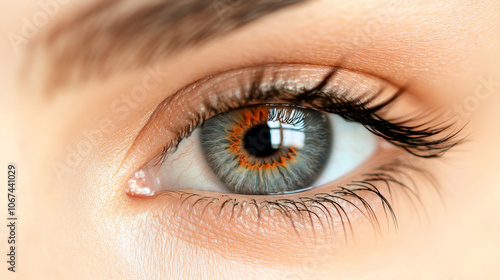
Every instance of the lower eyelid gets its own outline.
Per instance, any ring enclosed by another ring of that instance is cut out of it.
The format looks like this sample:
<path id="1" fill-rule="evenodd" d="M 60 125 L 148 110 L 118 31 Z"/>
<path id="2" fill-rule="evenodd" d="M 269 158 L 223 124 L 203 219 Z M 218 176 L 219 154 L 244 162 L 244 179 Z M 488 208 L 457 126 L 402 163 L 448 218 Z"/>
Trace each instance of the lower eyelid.
<path id="1" fill-rule="evenodd" d="M 287 260 L 281 259 L 285 264 L 302 261 L 300 252 L 310 252 L 326 245 L 333 250 L 339 250 L 354 245 L 371 244 L 381 236 L 395 231 L 397 224 L 394 215 L 398 212 L 389 204 L 396 200 L 407 207 L 419 199 L 415 194 L 417 186 L 412 182 L 420 180 L 413 175 L 411 179 L 402 173 L 409 171 L 413 173 L 413 166 L 400 161 L 408 157 L 395 150 L 390 157 L 385 153 L 377 153 L 371 164 L 363 169 L 368 176 L 355 175 L 345 179 L 346 183 L 324 186 L 297 194 L 267 197 L 217 194 L 209 192 L 181 191 L 169 191 L 152 198 L 144 200 L 150 212 L 149 216 L 158 232 L 173 232 L 176 238 L 188 243 L 209 249 L 228 258 L 242 258 L 264 263 L 277 261 L 265 252 L 289 252 Z M 384 175 L 402 182 L 385 181 L 381 180 Z M 376 161 L 381 168 L 372 168 Z M 227 250 L 228 246 L 242 250 Z M 412 195 L 405 187 L 414 191 Z M 362 189 L 368 186 L 372 191 Z M 364 180 L 369 184 L 359 183 Z M 311 203 L 315 197 L 317 202 Z M 412 203 L 404 203 L 409 199 Z"/>

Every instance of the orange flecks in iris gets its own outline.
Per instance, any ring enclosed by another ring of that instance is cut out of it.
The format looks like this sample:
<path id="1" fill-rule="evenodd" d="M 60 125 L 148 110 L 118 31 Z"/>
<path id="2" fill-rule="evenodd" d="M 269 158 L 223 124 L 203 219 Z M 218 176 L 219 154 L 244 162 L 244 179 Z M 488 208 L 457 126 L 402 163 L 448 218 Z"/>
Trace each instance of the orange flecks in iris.
<path id="1" fill-rule="evenodd" d="M 242 155 L 241 150 L 243 147 L 242 139 L 243 141 L 244 133 L 249 129 L 259 124 L 263 123 L 267 121 L 269 112 L 265 107 L 259 107 L 255 108 L 249 108 L 241 109 L 240 112 L 243 117 L 243 122 L 235 124 L 231 130 L 231 135 L 229 135 L 229 139 L 231 143 L 230 147 L 233 152 L 239 155 Z"/>
<path id="2" fill-rule="evenodd" d="M 279 166 L 284 167 L 286 168 L 288 163 L 289 162 L 293 160 L 293 157 L 297 155 L 294 149 L 290 147 L 290 151 L 285 155 L 278 158 L 280 159 L 270 163 L 256 164 L 252 164 L 247 161 L 247 157 L 245 156 L 239 158 L 240 160 L 240 165 L 247 168 L 252 169 L 256 169 L 261 170 L 267 168 L 272 169 L 270 168 L 275 168 Z"/>
<path id="3" fill-rule="evenodd" d="M 248 153 L 245 152 L 243 142 L 244 135 L 248 130 L 257 125 L 265 123 L 268 121 L 269 109 L 264 106 L 258 106 L 260 107 L 248 108 L 240 110 L 240 113 L 243 117 L 243 121 L 234 125 L 229 136 L 229 139 L 231 143 L 230 148 L 238 157 L 241 166 L 251 169 L 276 168 L 274 167 L 281 166 L 286 167 L 287 163 L 293 160 L 293 157 L 297 155 L 296 151 L 291 146 L 289 151 L 284 155 L 279 157 L 279 160 L 273 161 L 275 162 L 258 164 L 249 162 L 248 157 Z"/>

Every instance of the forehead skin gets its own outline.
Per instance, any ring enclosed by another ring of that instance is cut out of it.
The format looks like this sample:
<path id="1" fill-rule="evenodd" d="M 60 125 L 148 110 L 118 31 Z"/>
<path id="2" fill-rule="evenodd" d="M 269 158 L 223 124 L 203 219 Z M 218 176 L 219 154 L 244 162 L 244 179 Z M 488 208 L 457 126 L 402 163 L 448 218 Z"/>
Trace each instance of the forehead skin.
<path id="1" fill-rule="evenodd" d="M 57 97 L 49 100 L 42 94 L 47 82 L 45 70 L 52 69 L 51 57 L 41 51 L 31 66 L 29 80 L 20 69 L 27 55 L 9 40 L 9 33 L 22 34 L 24 22 L 43 10 L 36 0 L 0 2 L 2 16 L 0 54 L 1 117 L 2 135 L 0 144 L 2 167 L 14 162 L 19 169 L 18 195 L 19 231 L 19 272 L 12 274 L 1 268 L 0 279 L 61 279 L 244 279 L 251 274 L 257 279 L 284 279 L 293 268 L 282 264 L 248 265 L 248 260 L 215 258 L 213 251 L 238 250 L 256 252 L 264 248 L 200 248 L 191 243 L 175 239 L 171 233 L 151 237 L 145 229 L 155 229 L 159 226 L 147 218 L 148 213 L 131 214 L 134 206 L 123 194 L 121 187 L 127 176 L 119 174 L 119 167 L 139 130 L 159 103 L 185 85 L 212 74 L 231 69 L 268 63 L 298 63 L 331 65 L 344 58 L 345 67 L 386 79 L 395 85 L 409 85 L 410 93 L 424 102 L 437 105 L 446 104 L 458 109 L 477 92 L 489 91 L 488 99 L 472 111 L 453 111 L 468 119 L 473 141 L 462 146 L 460 153 L 440 173 L 450 175 L 445 184 L 453 191 L 446 201 L 446 211 L 439 205 L 428 205 L 426 209 L 432 216 L 431 222 L 402 232 L 396 237 L 384 241 L 371 251 L 364 248 L 345 255 L 339 263 L 321 262 L 313 266 L 300 266 L 299 279 L 331 279 L 333 274 L 341 279 L 456 279 L 495 279 L 499 248 L 498 235 L 500 231 L 498 171 L 500 164 L 500 130 L 496 121 L 500 116 L 500 35 L 500 7 L 497 1 L 451 1 L 425 0 L 411 1 L 367 0 L 345 1 L 314 1 L 272 14 L 233 32 L 202 45 L 185 49 L 155 62 L 169 80 L 123 117 L 110 113 L 110 104 L 124 97 L 127 90 L 141 82 L 144 76 L 143 68 L 111 73 L 106 79 L 94 79 L 60 88 Z M 84 131 L 95 129 L 104 118 L 112 120 L 115 130 L 61 179 L 52 168 L 52 163 L 65 161 Z M 36 26 L 35 35 L 41 37 L 66 16 L 78 11 L 82 4 L 77 1 L 66 1 L 44 26 Z M 316 252 L 306 249 L 296 253 L 306 262 Z M 7 252 L 6 242 L 1 243 L 1 252 Z M 3 198 L 2 211 L 8 208 Z M 57 67 L 53 71 L 65 71 Z"/>

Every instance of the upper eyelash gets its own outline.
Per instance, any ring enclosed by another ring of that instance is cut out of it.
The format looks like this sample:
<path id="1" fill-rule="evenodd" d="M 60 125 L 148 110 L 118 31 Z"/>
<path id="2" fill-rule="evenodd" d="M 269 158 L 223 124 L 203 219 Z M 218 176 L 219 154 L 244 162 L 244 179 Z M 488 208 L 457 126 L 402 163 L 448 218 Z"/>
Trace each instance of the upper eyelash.
<path id="1" fill-rule="evenodd" d="M 409 125 L 413 119 L 389 121 L 376 114 L 382 109 L 391 104 L 407 91 L 404 87 L 399 89 L 391 98 L 374 106 L 368 105 L 376 100 L 383 89 L 369 97 L 362 96 L 352 100 L 334 93 L 325 90 L 329 81 L 334 78 L 340 68 L 335 67 L 322 79 L 318 85 L 311 89 L 304 88 L 291 90 L 278 87 L 275 83 L 271 82 L 268 88 L 262 89 L 262 82 L 265 69 L 265 65 L 259 71 L 254 73 L 249 90 L 242 85 L 242 92 L 246 92 L 245 98 L 228 97 L 221 94 L 215 94 L 212 100 L 205 99 L 203 103 L 206 110 L 202 112 L 195 112 L 193 117 L 186 126 L 177 133 L 176 137 L 164 146 L 156 164 L 161 164 L 165 160 L 168 153 L 174 151 L 182 139 L 189 137 L 193 130 L 210 117 L 220 113 L 250 105 L 250 103 L 261 102 L 270 103 L 270 100 L 278 100 L 292 105 L 307 106 L 328 113 L 336 114 L 349 121 L 354 121 L 361 124 L 374 134 L 418 157 L 427 158 L 439 157 L 458 144 L 463 140 L 456 139 L 462 128 L 447 133 L 455 124 L 444 124 L 427 128 L 422 125 Z"/>

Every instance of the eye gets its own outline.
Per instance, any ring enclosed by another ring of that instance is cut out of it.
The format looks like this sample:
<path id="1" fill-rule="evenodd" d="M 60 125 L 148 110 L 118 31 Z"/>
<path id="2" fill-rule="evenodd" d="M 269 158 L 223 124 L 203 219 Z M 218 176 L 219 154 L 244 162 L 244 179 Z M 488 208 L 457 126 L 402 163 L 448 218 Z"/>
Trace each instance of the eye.
<path id="1" fill-rule="evenodd" d="M 230 240 L 237 235 L 244 239 L 251 233 L 261 236 L 263 227 L 280 236 L 279 231 L 286 232 L 291 228 L 297 232 L 299 223 L 302 233 L 315 237 L 319 231 L 328 239 L 333 236 L 347 240 L 356 228 L 363 228 L 366 221 L 377 231 L 382 221 L 396 225 L 396 216 L 390 203 L 401 192 L 410 199 L 410 205 L 418 204 L 421 190 L 414 182 L 432 177 L 414 160 L 440 157 L 459 142 L 454 126 L 443 122 L 440 118 L 426 112 L 412 96 L 403 94 L 405 90 L 376 77 L 336 67 L 304 65 L 264 65 L 215 74 L 188 85 L 162 102 L 153 113 L 135 141 L 125 166 L 131 166 L 130 162 L 141 162 L 128 181 L 127 192 L 131 198 L 156 197 L 148 202 L 165 212 L 178 213 L 183 219 L 172 220 L 162 212 L 157 214 L 160 224 L 176 223 L 186 231 L 205 226 L 222 230 L 232 223 L 231 227 L 246 230 L 230 231 L 214 238 L 218 240 Z M 379 219 L 376 215 L 386 215 L 387 219 Z M 271 238 L 271 234 L 261 238 Z"/>
<path id="2" fill-rule="evenodd" d="M 325 113 L 306 107 L 277 104 L 266 104 L 246 107 L 219 114 L 208 119 L 199 127 L 195 129 L 190 137 L 181 141 L 175 153 L 167 156 L 162 164 L 155 168 L 146 168 L 141 172 L 143 177 L 148 183 L 143 187 L 151 189 L 150 195 L 163 191 L 178 189 L 205 190 L 243 194 L 283 194 L 301 191 L 334 181 L 360 165 L 375 151 L 378 142 L 375 136 L 358 123 L 347 122 L 337 115 Z M 135 187 L 137 181 L 132 179 L 131 184 Z"/>
<path id="3" fill-rule="evenodd" d="M 380 79 L 334 68 L 289 65 L 281 66 L 272 65 L 259 68 L 251 68 L 208 77 L 186 88 L 167 100 L 158 108 L 143 135 L 161 135 L 154 138 L 166 138 L 160 159 L 154 159 L 134 175 L 129 181 L 128 194 L 149 196 L 159 192 L 179 189 L 204 190 L 242 194 L 284 194 L 305 190 L 317 185 L 329 183 L 351 171 L 361 164 L 373 153 L 377 145 L 377 135 L 417 156 L 428 157 L 438 156 L 451 147 L 448 142 L 453 135 L 437 140 L 429 139 L 442 130 L 438 129 L 421 129 L 420 125 L 413 127 L 387 121 L 377 115 L 379 111 L 387 110 L 403 91 Z"/>

